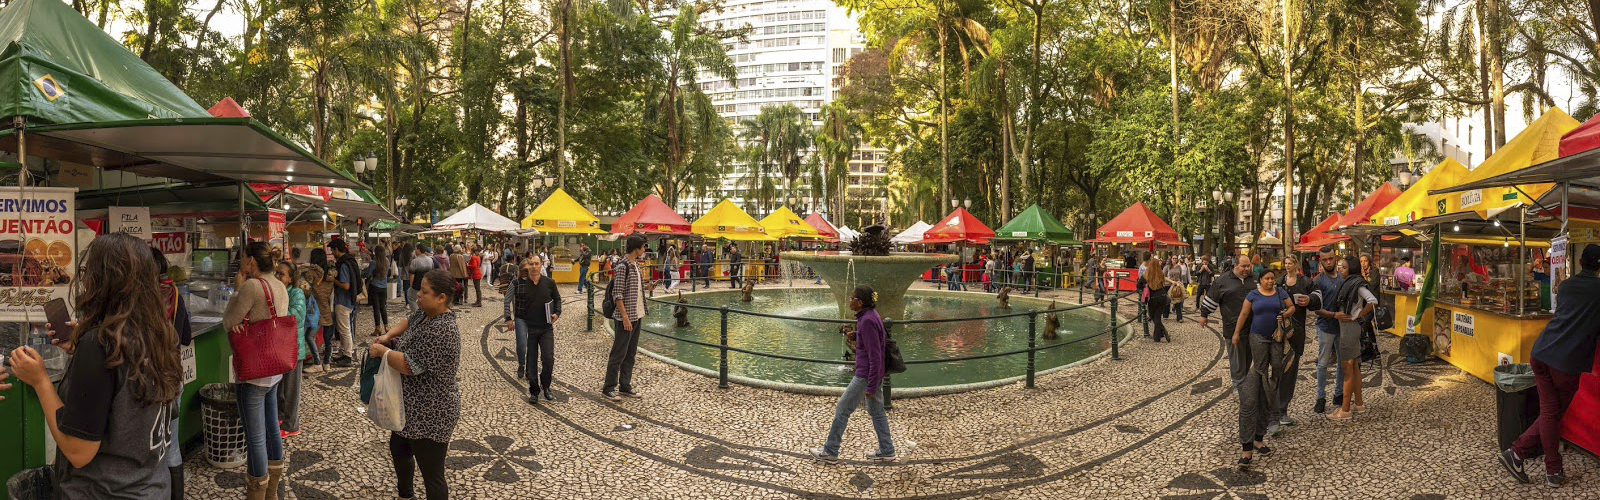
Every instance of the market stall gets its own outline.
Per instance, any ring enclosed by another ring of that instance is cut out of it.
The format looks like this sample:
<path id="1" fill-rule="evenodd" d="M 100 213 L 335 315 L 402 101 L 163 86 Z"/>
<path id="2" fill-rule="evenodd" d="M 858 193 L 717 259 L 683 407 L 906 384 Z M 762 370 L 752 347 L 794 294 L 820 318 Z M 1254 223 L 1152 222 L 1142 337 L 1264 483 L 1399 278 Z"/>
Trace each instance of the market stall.
<path id="1" fill-rule="evenodd" d="M 561 188 L 557 188 L 520 223 L 524 229 L 534 229 L 542 233 L 557 235 L 592 235 L 607 234 L 600 227 L 599 220 Z M 582 269 L 588 265 L 576 261 L 576 256 L 569 251 L 561 255 L 552 252 L 551 258 L 553 262 L 549 263 L 552 278 L 558 283 L 579 283 Z M 567 246 L 557 245 L 561 250 L 568 250 Z"/>
<path id="2" fill-rule="evenodd" d="M 923 221 L 918 221 L 890 239 L 892 243 L 905 245 L 908 244 L 913 244 L 923 239 L 924 234 L 933 226 Z"/>
<path id="3" fill-rule="evenodd" d="M 813 212 L 804 219 L 806 223 L 816 229 L 819 237 L 825 241 L 834 242 L 840 241 L 841 232 L 819 213 Z"/>
<path id="4" fill-rule="evenodd" d="M 618 235 L 642 234 L 649 238 L 663 239 L 681 237 L 686 240 L 694 234 L 691 223 L 672 210 L 655 194 L 649 194 L 630 209 L 613 221 L 609 232 Z M 647 255 L 646 267 L 652 271 L 652 279 L 662 279 L 663 270 L 660 266 L 662 261 L 658 255 Z M 655 248 L 655 245 L 647 245 L 647 248 Z"/>
<path id="5" fill-rule="evenodd" d="M 955 265 L 961 269 L 961 274 L 957 277 L 961 283 L 981 281 L 981 266 L 976 263 L 974 245 L 987 245 L 996 233 L 964 208 L 958 207 L 923 233 L 922 240 L 915 242 L 922 245 L 954 244 L 959 259 Z"/>
<path id="6" fill-rule="evenodd" d="M 730 200 L 724 199 L 702 216 L 691 224 L 692 233 L 708 240 L 726 239 L 737 243 L 762 242 L 775 242 L 779 239 L 767 234 L 768 229 L 741 209 Z M 768 244 L 759 255 L 752 247 L 746 247 L 743 274 L 754 279 L 776 279 L 780 269 L 777 257 L 781 250 Z"/>
<path id="7" fill-rule="evenodd" d="M 1540 215 L 1539 200 L 1551 190 L 1551 184 L 1532 184 L 1443 192 L 1448 188 L 1515 172 L 1556 158 L 1562 134 L 1577 127 L 1578 123 L 1559 109 L 1553 107 L 1472 171 L 1456 171 L 1446 162 L 1423 178 L 1414 188 L 1372 217 L 1389 231 L 1432 240 L 1423 254 L 1430 264 L 1416 293 L 1389 291 L 1395 298 L 1397 334 L 1411 332 L 1431 336 L 1436 355 L 1486 381 L 1492 380 L 1495 365 L 1527 362 L 1533 341 L 1549 318 L 1544 281 L 1533 274 L 1531 264 L 1545 254 L 1558 230 L 1549 217 Z"/>
<path id="8" fill-rule="evenodd" d="M 1148 252 L 1154 252 L 1157 248 L 1169 246 L 1189 246 L 1175 230 L 1141 202 L 1137 202 L 1096 230 L 1097 237 L 1085 242 L 1093 244 L 1127 244 L 1134 247 L 1143 246 Z M 1108 279 L 1115 281 L 1106 288 L 1130 291 L 1135 290 L 1139 276 L 1138 269 L 1118 268 L 1107 266 Z M 1138 251 L 1132 247 L 1131 251 Z"/>
<path id="9" fill-rule="evenodd" d="M 301 183 L 353 188 L 365 187 L 347 174 L 316 159 L 304 149 L 251 118 L 216 118 L 66 3 L 47 0 L 13 0 L 0 13 L 0 74 L 12 91 L 0 94 L 0 120 L 13 125 L 0 132 L 0 152 L 21 175 L 21 187 L 13 187 L 8 196 L 26 200 L 52 196 L 53 217 L 64 231 L 49 241 L 44 233 L 10 238 L 27 255 L 31 246 L 40 247 L 34 259 L 66 270 L 96 225 L 100 231 L 123 231 L 144 237 L 170 255 L 189 254 L 176 260 L 181 273 L 187 274 L 187 301 L 196 296 L 194 286 L 209 276 L 225 283 L 231 276 L 237 248 L 248 238 L 270 239 L 270 234 L 246 234 L 241 231 L 258 226 L 268 231 L 282 227 L 244 182 Z M 195 312 L 194 342 L 183 350 L 184 390 L 180 399 L 180 440 L 193 444 L 199 431 L 195 393 L 204 384 L 230 382 L 230 349 L 208 312 Z M 35 395 L 20 383 L 0 402 L 0 477 L 9 477 L 22 468 L 42 465 L 53 453 Z M 26 306 L 3 317 L 0 350 L 26 343 L 37 346 L 43 355 L 63 359 L 65 355 L 43 341 L 39 307 Z M 228 217 L 261 224 L 235 224 L 233 232 L 204 227 L 214 220 Z M 78 212 L 75 187 L 80 189 L 88 210 Z M 70 284 L 72 271 L 56 275 L 58 285 Z M 265 215 L 260 220 L 242 219 L 253 214 Z"/>
<path id="10" fill-rule="evenodd" d="M 996 230 L 994 240 L 1030 242 L 1040 250 L 1046 250 L 1043 257 L 1036 257 L 1036 274 L 1039 286 L 1047 288 L 1071 286 L 1075 285 L 1062 277 L 1073 274 L 1066 269 L 1057 269 L 1054 265 L 1056 252 L 1062 252 L 1066 246 L 1082 246 L 1082 242 L 1075 239 L 1073 232 L 1053 216 L 1044 211 L 1040 205 L 1034 204 Z"/>

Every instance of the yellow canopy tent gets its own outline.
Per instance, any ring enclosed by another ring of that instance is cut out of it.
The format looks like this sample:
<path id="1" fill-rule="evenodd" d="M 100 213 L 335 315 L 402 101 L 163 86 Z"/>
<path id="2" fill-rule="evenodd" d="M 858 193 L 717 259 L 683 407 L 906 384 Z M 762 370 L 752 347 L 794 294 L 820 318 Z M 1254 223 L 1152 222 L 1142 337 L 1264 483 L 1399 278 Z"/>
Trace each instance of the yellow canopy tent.
<path id="1" fill-rule="evenodd" d="M 794 237 L 801 237 L 812 238 L 821 237 L 817 229 L 806 222 L 785 205 L 776 210 L 759 222 L 766 230 L 767 235 L 775 238 Z"/>
<path id="2" fill-rule="evenodd" d="M 1460 163 L 1452 158 L 1447 158 L 1428 172 L 1411 187 L 1385 207 L 1374 214 L 1371 219 L 1373 224 L 1386 227 L 1398 225 L 1444 214 L 1445 207 L 1440 204 L 1448 195 L 1428 195 L 1429 191 L 1459 184 L 1471 173 Z"/>
<path id="3" fill-rule="evenodd" d="M 777 239 L 766 234 L 763 225 L 725 198 L 703 216 L 692 223 L 692 232 L 707 238 L 723 238 L 735 240 L 771 241 Z"/>
<path id="4" fill-rule="evenodd" d="M 542 232 L 565 233 L 606 234 L 604 230 L 600 229 L 598 219 L 562 189 L 558 188 L 531 213 L 521 221 L 521 228 L 532 228 Z"/>
<path id="5" fill-rule="evenodd" d="M 1456 184 L 1468 183 L 1523 169 L 1533 165 L 1558 158 L 1560 138 L 1567 132 L 1578 127 L 1580 123 L 1558 108 L 1553 107 L 1493 154 Z M 1475 211 L 1479 219 L 1486 219 L 1507 208 L 1519 205 L 1530 205 L 1555 185 L 1547 183 L 1471 190 L 1440 195 L 1446 202 L 1444 215 Z"/>

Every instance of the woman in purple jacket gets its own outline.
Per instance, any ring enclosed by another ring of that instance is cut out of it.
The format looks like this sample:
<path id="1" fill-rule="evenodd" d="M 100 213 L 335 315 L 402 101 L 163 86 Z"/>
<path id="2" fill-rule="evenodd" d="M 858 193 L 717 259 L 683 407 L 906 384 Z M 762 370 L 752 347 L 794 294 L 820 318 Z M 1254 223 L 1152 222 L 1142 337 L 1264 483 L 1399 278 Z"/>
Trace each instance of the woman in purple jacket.
<path id="1" fill-rule="evenodd" d="M 878 439 L 878 449 L 866 453 L 866 459 L 876 461 L 895 461 L 897 457 L 891 437 L 887 416 L 879 389 L 885 373 L 885 347 L 887 336 L 883 323 L 876 309 L 877 294 L 870 286 L 862 285 L 854 289 L 849 304 L 852 310 L 856 311 L 857 329 L 846 337 L 855 343 L 855 374 L 836 405 L 834 418 L 824 446 L 811 448 L 809 452 L 819 461 L 830 464 L 837 463 L 841 440 L 850 416 L 864 399 Z"/>

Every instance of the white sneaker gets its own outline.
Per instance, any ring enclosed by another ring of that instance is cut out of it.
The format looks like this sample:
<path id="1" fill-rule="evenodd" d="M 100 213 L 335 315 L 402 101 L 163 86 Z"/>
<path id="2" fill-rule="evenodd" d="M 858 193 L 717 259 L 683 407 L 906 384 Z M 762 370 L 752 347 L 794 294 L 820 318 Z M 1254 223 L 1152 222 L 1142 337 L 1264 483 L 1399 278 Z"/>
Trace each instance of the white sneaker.
<path id="1" fill-rule="evenodd" d="M 880 450 L 873 450 L 875 451 L 865 452 L 865 458 L 871 461 L 892 462 L 897 460 L 898 456 L 893 453 L 885 454 L 881 453 Z"/>
<path id="2" fill-rule="evenodd" d="M 1285 415 L 1279 422 L 1282 426 L 1294 426 L 1297 422 L 1289 416 Z"/>

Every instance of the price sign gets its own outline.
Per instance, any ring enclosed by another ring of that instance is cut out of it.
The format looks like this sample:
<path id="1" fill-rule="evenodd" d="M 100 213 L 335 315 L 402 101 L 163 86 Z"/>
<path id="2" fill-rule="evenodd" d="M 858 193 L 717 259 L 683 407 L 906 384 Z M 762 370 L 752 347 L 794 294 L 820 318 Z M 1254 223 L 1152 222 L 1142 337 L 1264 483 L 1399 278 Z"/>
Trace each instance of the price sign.
<path id="1" fill-rule="evenodd" d="M 197 379 L 197 372 L 195 352 L 193 345 L 180 346 L 180 354 L 183 376 L 183 382 L 185 385 L 194 381 Z"/>

